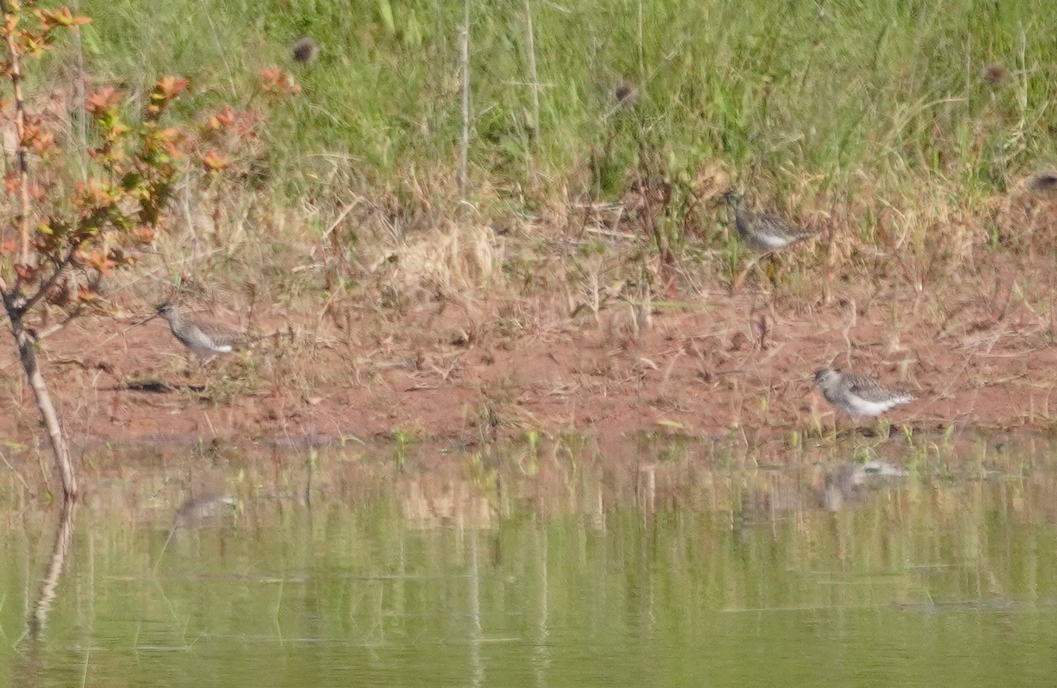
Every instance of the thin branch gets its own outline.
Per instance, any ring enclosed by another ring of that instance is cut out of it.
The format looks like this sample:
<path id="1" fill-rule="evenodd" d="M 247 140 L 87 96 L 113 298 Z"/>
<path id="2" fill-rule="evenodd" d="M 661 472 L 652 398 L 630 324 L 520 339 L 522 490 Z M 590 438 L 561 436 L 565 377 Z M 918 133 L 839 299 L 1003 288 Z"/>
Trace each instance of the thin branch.
<path id="1" fill-rule="evenodd" d="M 34 333 L 35 340 L 39 342 L 51 335 L 63 329 L 84 312 L 84 303 L 79 303 L 72 312 L 66 313 L 66 317 L 59 322 L 49 326 L 43 330 L 39 330 Z M 151 316 L 152 318 L 157 316 Z"/>
<path id="2" fill-rule="evenodd" d="M 73 78 L 73 86 L 75 107 L 71 108 L 73 113 L 72 117 L 78 143 L 77 160 L 82 182 L 87 182 L 88 176 L 88 123 L 86 106 L 87 100 L 85 89 L 85 85 L 87 78 L 85 70 L 84 52 L 81 33 L 75 30 L 73 37 L 76 60 L 76 72 Z"/>
<path id="3" fill-rule="evenodd" d="M 20 315 L 25 313 L 32 309 L 44 296 L 65 272 L 72 263 L 78 248 L 71 248 L 69 252 L 46 282 L 41 285 L 35 293 L 19 306 Z"/>
<path id="4" fill-rule="evenodd" d="M 26 136 L 26 114 L 21 85 L 22 77 L 20 66 L 20 52 L 13 31 L 9 30 L 4 33 L 11 62 L 8 71 L 12 83 L 15 115 L 14 120 L 18 142 L 16 148 L 19 202 L 16 223 L 19 229 L 20 243 L 20 264 L 25 265 L 29 263 L 29 209 L 30 205 L 28 167 L 25 136 Z M 6 1 L 1 4 L 5 22 L 11 15 L 11 9 Z"/>

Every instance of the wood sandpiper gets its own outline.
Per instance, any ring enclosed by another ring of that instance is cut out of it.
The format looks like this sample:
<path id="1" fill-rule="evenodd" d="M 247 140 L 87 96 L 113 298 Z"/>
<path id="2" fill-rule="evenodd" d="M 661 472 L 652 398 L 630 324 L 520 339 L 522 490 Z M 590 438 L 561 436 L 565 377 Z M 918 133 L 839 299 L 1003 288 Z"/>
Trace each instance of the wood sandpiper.
<path id="1" fill-rule="evenodd" d="M 814 376 L 815 384 L 822 392 L 825 399 L 838 409 L 853 417 L 872 417 L 877 416 L 895 407 L 915 400 L 915 396 L 906 391 L 885 385 L 873 379 L 854 374 L 846 373 L 827 367 L 817 371 Z"/>
<path id="2" fill-rule="evenodd" d="M 767 253 L 780 250 L 800 241 L 817 235 L 817 232 L 807 231 L 775 215 L 750 210 L 745 202 L 742 194 L 734 190 L 728 190 L 723 197 L 734 210 L 736 228 L 741 239 L 756 251 Z"/>
<path id="3" fill-rule="evenodd" d="M 157 307 L 157 313 L 168 322 L 172 334 L 178 341 L 204 360 L 208 360 L 220 354 L 228 353 L 249 343 L 253 339 L 244 333 L 218 325 L 191 319 L 184 319 L 178 306 L 172 302 L 165 302 Z"/>

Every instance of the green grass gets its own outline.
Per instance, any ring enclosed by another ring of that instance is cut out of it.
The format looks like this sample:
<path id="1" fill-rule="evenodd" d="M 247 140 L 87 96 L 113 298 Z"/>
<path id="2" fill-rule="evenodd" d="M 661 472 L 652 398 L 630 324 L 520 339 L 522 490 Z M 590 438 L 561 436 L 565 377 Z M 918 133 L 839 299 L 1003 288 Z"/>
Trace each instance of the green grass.
<path id="1" fill-rule="evenodd" d="M 532 193 L 531 202 L 549 201 L 571 189 L 592 189 L 585 178 L 593 149 L 609 141 L 633 160 L 643 145 L 657 149 L 670 174 L 720 159 L 745 183 L 764 187 L 773 195 L 849 190 L 865 184 L 909 196 L 936 178 L 986 192 L 1006 188 L 1011 177 L 1054 155 L 1052 89 L 1057 63 L 1057 18 L 1043 2 L 981 3 L 975 1 L 796 3 L 761 0 L 713 2 L 657 0 L 646 2 L 531 3 L 539 87 L 539 124 L 535 127 L 525 3 L 473 2 L 471 9 L 471 73 L 474 113 L 471 152 L 474 185 Z M 461 124 L 458 62 L 461 3 L 381 1 L 353 6 L 337 2 L 82 2 L 81 10 L 95 19 L 82 41 L 90 71 L 142 88 L 158 74 L 177 72 L 191 79 L 196 97 L 189 107 L 247 100 L 257 69 L 275 63 L 296 71 L 305 93 L 270 112 L 269 134 L 276 174 L 303 192 L 317 187 L 328 164 L 351 162 L 349 177 L 365 185 L 404 191 L 410 174 L 434 194 L 450 193 Z M 313 66 L 294 65 L 287 48 L 301 35 L 312 35 L 324 49 Z M 640 91 L 631 111 L 616 106 L 615 89 L 626 82 Z M 981 78 L 981 69 L 992 62 L 1004 65 L 1009 75 L 995 87 Z"/>

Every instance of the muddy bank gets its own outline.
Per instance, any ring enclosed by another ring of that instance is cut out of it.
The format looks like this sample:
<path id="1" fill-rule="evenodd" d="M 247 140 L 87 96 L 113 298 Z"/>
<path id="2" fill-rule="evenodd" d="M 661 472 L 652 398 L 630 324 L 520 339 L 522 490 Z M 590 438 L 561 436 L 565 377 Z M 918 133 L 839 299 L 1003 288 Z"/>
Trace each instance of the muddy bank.
<path id="1" fill-rule="evenodd" d="M 385 321 L 367 318 L 338 327 L 277 313 L 255 325 L 267 335 L 253 351 L 228 356 L 205 366 L 191 362 L 160 320 L 86 318 L 45 341 L 41 361 L 74 441 L 126 442 L 143 440 L 232 437 L 290 443 L 353 440 L 434 439 L 473 444 L 532 433 L 574 432 L 598 438 L 613 438 L 637 431 L 664 430 L 697 437 L 743 432 L 777 436 L 833 426 L 833 410 L 810 385 L 813 371 L 825 363 L 854 369 L 909 388 L 920 400 L 886 415 L 892 422 L 930 431 L 956 427 L 1049 430 L 1057 378 L 1057 350 L 1048 344 L 1044 326 L 1025 313 L 1008 312 L 1000 321 L 969 308 L 939 324 L 927 309 L 905 304 L 894 329 L 891 302 L 867 305 L 838 301 L 807 306 L 781 296 L 706 294 L 635 317 L 628 308 L 588 320 L 553 317 L 514 329 L 483 315 L 428 308 Z M 23 443 L 38 435 L 36 409 L 7 349 L 0 363 L 4 415 L 0 416 L 0 433 Z"/>

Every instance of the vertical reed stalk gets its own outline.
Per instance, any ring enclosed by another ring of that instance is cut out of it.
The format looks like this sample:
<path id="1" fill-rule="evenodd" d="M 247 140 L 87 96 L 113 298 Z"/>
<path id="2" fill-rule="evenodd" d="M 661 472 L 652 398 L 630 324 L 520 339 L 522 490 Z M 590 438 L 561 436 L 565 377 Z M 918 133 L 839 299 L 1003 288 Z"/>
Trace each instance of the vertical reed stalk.
<path id="1" fill-rule="evenodd" d="M 537 137 L 540 124 L 539 83 L 537 71 L 535 43 L 534 40 L 534 31 L 531 6 L 531 0 L 525 0 L 525 6 L 528 41 L 528 64 L 530 76 L 530 83 L 532 91 L 532 128 Z"/>
<path id="2" fill-rule="evenodd" d="M 640 86 L 645 85 L 646 81 L 646 73 L 644 65 L 644 27 L 643 4 L 642 0 L 638 0 L 637 6 L 638 12 L 637 20 L 638 38 L 637 42 L 639 74 L 639 82 Z"/>
<path id="3" fill-rule="evenodd" d="M 468 180 L 468 155 L 470 131 L 470 109 L 471 105 L 470 90 L 469 36 L 470 32 L 470 0 L 464 0 L 464 22 L 462 31 L 460 65 L 462 77 L 462 138 L 460 147 L 459 174 L 460 200 L 465 201 L 467 196 Z"/>

